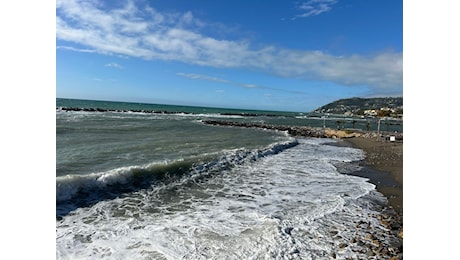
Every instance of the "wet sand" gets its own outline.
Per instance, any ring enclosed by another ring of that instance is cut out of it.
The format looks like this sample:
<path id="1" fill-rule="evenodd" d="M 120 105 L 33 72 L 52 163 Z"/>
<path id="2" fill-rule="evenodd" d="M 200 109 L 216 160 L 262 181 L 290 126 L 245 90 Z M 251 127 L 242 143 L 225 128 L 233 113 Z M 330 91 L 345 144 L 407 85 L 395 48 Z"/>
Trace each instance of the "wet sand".
<path id="1" fill-rule="evenodd" d="M 365 151 L 366 155 L 364 166 L 371 168 L 357 173 L 356 174 L 369 179 L 371 183 L 375 184 L 378 190 L 388 198 L 389 204 L 391 206 L 402 216 L 403 210 L 403 143 L 400 141 L 392 142 L 374 137 L 355 137 L 342 140 L 349 143 L 354 147 L 359 148 Z"/>

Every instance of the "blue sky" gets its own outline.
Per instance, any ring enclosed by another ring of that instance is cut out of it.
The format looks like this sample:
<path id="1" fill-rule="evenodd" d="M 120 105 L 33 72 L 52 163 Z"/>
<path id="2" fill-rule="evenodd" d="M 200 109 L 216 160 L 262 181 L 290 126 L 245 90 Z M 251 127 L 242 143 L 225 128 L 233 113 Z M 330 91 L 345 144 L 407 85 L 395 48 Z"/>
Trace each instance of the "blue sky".
<path id="1" fill-rule="evenodd" d="M 403 96 L 403 0 L 301 0 L 293 1 L 271 0 L 262 1 L 230 0 L 214 1 L 210 0 L 192 1 L 165 0 L 149 1 L 99 1 L 57 0 L 56 5 L 56 97 L 219 107 L 307 112 L 338 99 L 353 97 L 370 97 Z"/>

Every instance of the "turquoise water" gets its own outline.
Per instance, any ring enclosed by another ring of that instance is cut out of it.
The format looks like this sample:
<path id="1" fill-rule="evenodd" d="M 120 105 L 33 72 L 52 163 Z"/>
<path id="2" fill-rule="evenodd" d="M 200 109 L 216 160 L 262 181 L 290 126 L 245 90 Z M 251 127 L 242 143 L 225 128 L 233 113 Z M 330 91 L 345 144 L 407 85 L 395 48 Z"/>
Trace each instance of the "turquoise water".
<path id="1" fill-rule="evenodd" d="M 390 239 L 386 229 L 378 219 L 380 208 L 386 204 L 386 200 L 367 179 L 340 173 L 338 167 L 352 171 L 361 169 L 357 162 L 364 158 L 364 152 L 358 149 L 328 145 L 333 139 L 295 138 L 284 132 L 253 129 L 204 125 L 201 120 L 243 120 L 277 122 L 293 121 L 309 122 L 299 114 L 262 111 L 221 110 L 221 109 L 58 99 L 56 113 L 56 259 L 209 259 L 246 259 L 250 258 L 263 259 L 284 258 L 299 259 L 328 258 L 334 252 L 338 258 L 365 258 L 365 244 L 340 248 L 341 243 L 351 244 L 355 236 L 365 237 L 367 231 L 356 229 L 356 223 L 366 221 L 377 236 Z M 104 112 L 66 111 L 68 107 L 104 109 Z M 154 113 L 154 111 L 165 111 L 181 113 Z"/>

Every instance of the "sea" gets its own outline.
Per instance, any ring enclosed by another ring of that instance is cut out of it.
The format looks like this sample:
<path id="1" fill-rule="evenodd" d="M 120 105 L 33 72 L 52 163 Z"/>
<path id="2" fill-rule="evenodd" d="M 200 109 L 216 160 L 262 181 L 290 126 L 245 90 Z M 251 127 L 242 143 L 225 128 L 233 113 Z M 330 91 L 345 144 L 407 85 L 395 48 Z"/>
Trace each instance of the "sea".
<path id="1" fill-rule="evenodd" d="M 362 150 L 337 144 L 338 140 L 325 138 L 301 138 L 290 136 L 287 132 L 250 128 L 204 125 L 205 120 L 217 120 L 320 127 L 325 124 L 336 126 L 337 118 L 302 113 L 228 109 L 66 99 L 57 98 L 56 103 L 56 259 L 347 259 L 367 259 L 371 241 L 365 240 L 371 230 L 374 237 L 389 243 L 394 239 L 380 219 L 387 200 L 368 179 L 348 174 L 362 169 L 360 161 L 366 157 Z M 366 127 L 366 121 L 362 120 L 361 127 Z"/>

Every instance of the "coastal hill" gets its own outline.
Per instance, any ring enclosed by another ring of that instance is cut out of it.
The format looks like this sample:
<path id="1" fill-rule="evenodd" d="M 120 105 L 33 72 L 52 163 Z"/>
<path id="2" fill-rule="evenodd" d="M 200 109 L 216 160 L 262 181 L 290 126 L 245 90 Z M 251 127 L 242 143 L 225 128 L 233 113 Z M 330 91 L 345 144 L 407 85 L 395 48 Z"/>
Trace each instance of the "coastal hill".
<path id="1" fill-rule="evenodd" d="M 353 97 L 355 98 L 341 99 L 320 107 L 312 112 L 324 114 L 326 113 L 333 114 L 342 114 L 351 116 L 354 115 L 375 116 L 382 117 L 386 116 L 391 117 L 402 117 L 403 111 L 403 97 L 394 97 L 372 98 L 363 98 Z"/>

